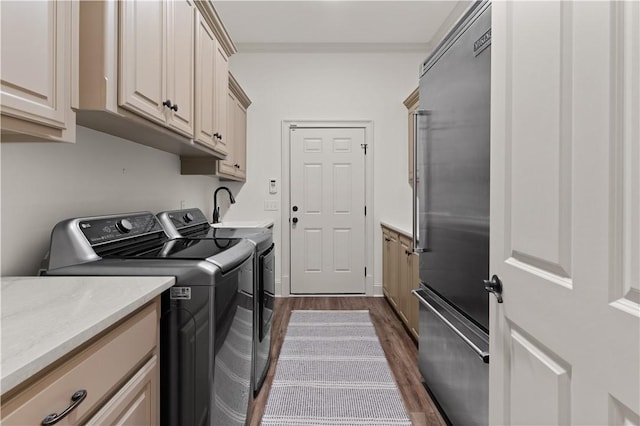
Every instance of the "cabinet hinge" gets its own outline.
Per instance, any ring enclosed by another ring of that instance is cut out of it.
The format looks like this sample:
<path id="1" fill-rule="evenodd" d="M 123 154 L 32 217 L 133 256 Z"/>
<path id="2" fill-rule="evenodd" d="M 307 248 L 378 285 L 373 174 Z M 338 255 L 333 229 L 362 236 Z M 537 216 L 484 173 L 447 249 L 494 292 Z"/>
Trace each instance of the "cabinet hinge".
<path id="1" fill-rule="evenodd" d="M 361 147 L 364 151 L 365 156 L 367 153 L 368 144 L 364 143 L 362 145 L 361 143 Z"/>

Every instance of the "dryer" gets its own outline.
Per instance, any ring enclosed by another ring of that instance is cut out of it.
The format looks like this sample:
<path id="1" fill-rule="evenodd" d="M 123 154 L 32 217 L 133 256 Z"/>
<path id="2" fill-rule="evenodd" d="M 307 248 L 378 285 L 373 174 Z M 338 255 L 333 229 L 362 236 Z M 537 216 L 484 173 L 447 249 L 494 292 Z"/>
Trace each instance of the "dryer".
<path id="1" fill-rule="evenodd" d="M 272 230 L 267 228 L 243 228 L 215 227 L 210 225 L 206 217 L 199 208 L 186 209 L 162 212 L 157 215 L 167 234 L 176 238 L 202 239 L 217 238 L 245 238 L 255 246 L 254 267 L 254 290 L 253 373 L 253 391 L 256 396 L 262 387 L 271 360 L 271 326 L 273 314 L 275 295 L 275 249 Z"/>

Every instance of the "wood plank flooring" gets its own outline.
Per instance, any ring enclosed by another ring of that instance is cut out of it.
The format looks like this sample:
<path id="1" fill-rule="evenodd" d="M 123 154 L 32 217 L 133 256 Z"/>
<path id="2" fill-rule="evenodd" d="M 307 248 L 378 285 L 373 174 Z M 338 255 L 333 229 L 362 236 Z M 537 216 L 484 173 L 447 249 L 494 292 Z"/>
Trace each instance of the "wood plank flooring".
<path id="1" fill-rule="evenodd" d="M 417 347 L 385 298 L 353 297 L 291 297 L 276 299 L 275 311 L 272 326 L 272 362 L 261 391 L 252 404 L 250 416 L 250 425 L 258 426 L 266 405 L 268 395 L 274 376 L 278 358 L 292 310 L 314 309 L 319 310 L 369 310 L 381 344 L 389 362 L 392 371 L 404 400 L 405 406 L 414 426 L 433 425 L 442 426 L 446 425 L 422 384 L 420 374 L 417 367 Z"/>

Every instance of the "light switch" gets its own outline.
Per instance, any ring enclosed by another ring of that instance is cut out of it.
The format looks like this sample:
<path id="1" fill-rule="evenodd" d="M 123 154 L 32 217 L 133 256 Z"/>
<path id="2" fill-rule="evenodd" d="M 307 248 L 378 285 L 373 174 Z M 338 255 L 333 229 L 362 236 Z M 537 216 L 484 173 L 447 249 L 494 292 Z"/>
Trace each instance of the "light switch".
<path id="1" fill-rule="evenodd" d="M 269 181 L 269 194 L 275 194 L 277 193 L 276 180 L 273 180 L 273 179 Z"/>
<path id="2" fill-rule="evenodd" d="M 265 200 L 264 203 L 264 210 L 267 211 L 277 211 L 278 209 L 278 201 L 276 200 Z"/>

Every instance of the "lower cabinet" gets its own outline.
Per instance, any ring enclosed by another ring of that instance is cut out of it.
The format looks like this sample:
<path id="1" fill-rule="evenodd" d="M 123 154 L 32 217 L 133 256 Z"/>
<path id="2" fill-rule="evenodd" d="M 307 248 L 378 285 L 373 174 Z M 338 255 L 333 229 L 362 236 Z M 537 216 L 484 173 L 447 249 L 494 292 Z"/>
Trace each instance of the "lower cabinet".
<path id="1" fill-rule="evenodd" d="M 112 327 L 109 331 L 87 343 L 24 384 L 2 396 L 2 417 L 1 422 L 4 426 L 46 424 L 47 417 L 51 424 L 65 425 L 88 424 L 154 425 L 159 424 L 159 363 L 158 356 L 159 298 Z M 74 404 L 74 399 L 77 405 L 58 421 L 49 417 L 58 415 Z"/>
<path id="2" fill-rule="evenodd" d="M 418 286 L 419 281 L 418 262 L 418 256 L 412 252 L 412 240 L 409 236 L 386 227 L 382 225 L 383 241 L 383 293 L 389 302 L 412 335 L 414 339 L 418 339 L 418 301 L 410 292 Z"/>

